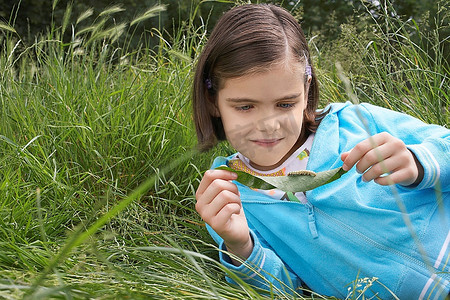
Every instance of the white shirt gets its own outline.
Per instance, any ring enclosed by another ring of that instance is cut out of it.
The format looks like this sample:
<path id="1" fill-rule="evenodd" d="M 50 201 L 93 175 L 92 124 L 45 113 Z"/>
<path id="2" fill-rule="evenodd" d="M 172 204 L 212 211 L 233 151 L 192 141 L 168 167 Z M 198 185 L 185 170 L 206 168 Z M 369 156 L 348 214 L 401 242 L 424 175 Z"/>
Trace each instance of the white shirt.
<path id="1" fill-rule="evenodd" d="M 301 146 L 288 158 L 278 167 L 274 169 L 266 171 L 263 171 L 256 169 L 250 165 L 250 160 L 239 152 L 233 159 L 229 161 L 229 167 L 234 168 L 232 169 L 243 171 L 253 175 L 264 176 L 285 176 L 289 173 L 295 171 L 305 170 L 307 165 L 310 151 L 314 138 L 314 134 L 310 134 L 305 143 Z M 307 202 L 304 192 L 298 192 L 294 194 L 290 192 L 287 193 L 278 189 L 266 190 L 254 189 L 256 190 L 278 200 L 289 201 L 299 201 L 303 203 Z"/>

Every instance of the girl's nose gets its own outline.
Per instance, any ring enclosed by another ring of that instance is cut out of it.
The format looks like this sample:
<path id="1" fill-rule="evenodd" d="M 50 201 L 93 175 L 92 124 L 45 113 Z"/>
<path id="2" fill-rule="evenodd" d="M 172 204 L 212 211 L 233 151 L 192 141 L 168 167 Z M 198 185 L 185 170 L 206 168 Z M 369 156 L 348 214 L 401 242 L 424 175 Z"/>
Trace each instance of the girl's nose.
<path id="1" fill-rule="evenodd" d="M 280 129 L 281 125 L 280 124 L 279 116 L 275 115 L 273 115 L 266 117 L 262 118 L 258 121 L 256 125 L 256 129 L 262 132 L 265 132 L 269 134 L 274 132 Z"/>

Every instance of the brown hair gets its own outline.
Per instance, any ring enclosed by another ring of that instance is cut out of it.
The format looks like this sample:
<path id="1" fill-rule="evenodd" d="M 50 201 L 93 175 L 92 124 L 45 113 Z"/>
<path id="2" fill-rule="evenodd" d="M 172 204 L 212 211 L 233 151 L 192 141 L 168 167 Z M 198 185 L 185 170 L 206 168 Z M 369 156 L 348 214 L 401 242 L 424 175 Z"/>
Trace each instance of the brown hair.
<path id="1" fill-rule="evenodd" d="M 193 108 L 194 118 L 199 145 L 202 150 L 207 150 L 211 148 L 220 140 L 226 140 L 221 118 L 214 116 L 216 96 L 224 79 L 234 78 L 267 69 L 271 64 L 283 61 L 286 57 L 286 48 L 288 48 L 289 54 L 297 60 L 311 66 L 311 74 L 312 78 L 309 88 L 307 104 L 305 111 L 303 127 L 306 136 L 317 129 L 323 115 L 316 113 L 319 97 L 318 84 L 314 69 L 311 65 L 310 55 L 306 39 L 300 26 L 293 16 L 285 10 L 274 5 L 266 4 L 248 4 L 233 8 L 227 12 L 219 19 L 199 57 L 196 68 L 193 86 Z"/>

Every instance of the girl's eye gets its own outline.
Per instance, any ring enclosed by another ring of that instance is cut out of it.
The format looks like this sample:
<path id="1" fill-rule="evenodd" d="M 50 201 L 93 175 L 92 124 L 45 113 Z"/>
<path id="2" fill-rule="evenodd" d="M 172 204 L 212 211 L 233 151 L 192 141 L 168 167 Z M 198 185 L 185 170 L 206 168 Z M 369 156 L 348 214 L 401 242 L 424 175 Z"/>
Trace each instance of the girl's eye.
<path id="1" fill-rule="evenodd" d="M 294 107 L 295 104 L 293 103 L 279 103 L 278 105 L 280 108 L 287 109 Z"/>
<path id="2" fill-rule="evenodd" d="M 253 107 L 250 105 L 245 105 L 241 106 L 235 108 L 239 111 L 247 111 L 251 109 Z"/>

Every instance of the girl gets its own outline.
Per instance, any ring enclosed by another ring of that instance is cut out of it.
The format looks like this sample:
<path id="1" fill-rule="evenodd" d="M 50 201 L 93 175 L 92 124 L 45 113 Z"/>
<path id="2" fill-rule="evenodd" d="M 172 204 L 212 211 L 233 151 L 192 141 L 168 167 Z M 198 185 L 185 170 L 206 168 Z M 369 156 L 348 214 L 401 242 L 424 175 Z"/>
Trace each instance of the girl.
<path id="1" fill-rule="evenodd" d="M 370 105 L 333 104 L 318 112 L 318 85 L 304 34 L 295 19 L 283 9 L 270 5 L 243 5 L 230 10 L 219 20 L 199 58 L 194 80 L 193 99 L 194 116 L 199 144 L 207 150 L 221 140 L 228 140 L 238 153 L 227 158 L 217 157 L 211 169 L 224 165 L 256 175 L 282 176 L 292 171 L 307 169 L 317 172 L 342 166 L 347 172 L 340 179 L 305 193 L 288 193 L 278 190 L 255 190 L 236 182 L 236 174 L 223 170 L 210 170 L 205 173 L 196 193 L 196 208 L 221 250 L 220 261 L 244 280 L 257 287 L 298 292 L 306 288 L 328 296 L 346 297 L 350 283 L 358 278 L 378 279 L 364 295 L 390 299 L 395 295 L 401 299 L 423 299 L 445 297 L 450 289 L 449 259 L 450 223 L 450 132 L 443 127 L 425 124 L 409 116 Z M 436 195 L 442 196 L 441 202 Z"/>

